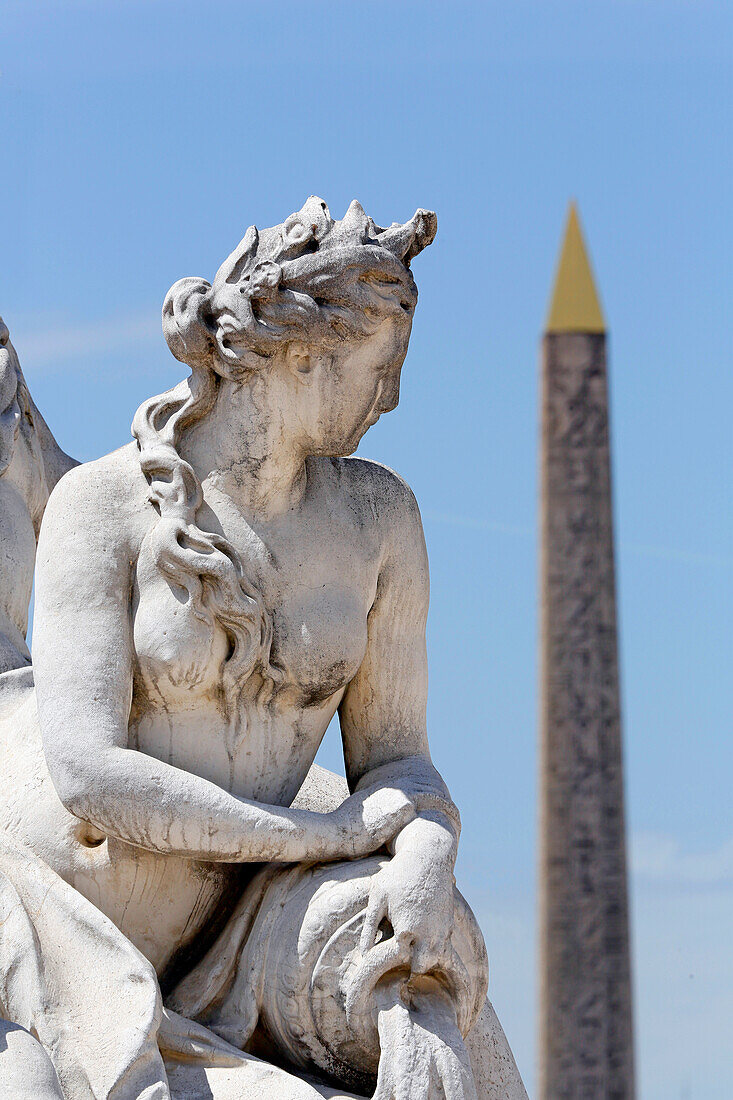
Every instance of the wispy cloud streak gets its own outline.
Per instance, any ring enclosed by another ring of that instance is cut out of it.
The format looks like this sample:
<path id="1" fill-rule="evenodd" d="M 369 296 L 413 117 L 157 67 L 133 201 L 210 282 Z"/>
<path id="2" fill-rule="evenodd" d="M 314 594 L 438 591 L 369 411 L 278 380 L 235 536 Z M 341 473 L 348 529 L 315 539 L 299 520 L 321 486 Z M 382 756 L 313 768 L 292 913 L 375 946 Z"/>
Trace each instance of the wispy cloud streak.
<path id="1" fill-rule="evenodd" d="M 651 833 L 640 833 L 631 837 L 631 866 L 633 874 L 644 880 L 668 884 L 709 886 L 714 885 L 733 885 L 733 836 L 715 849 L 701 852 L 685 852 L 677 839 L 667 834 Z"/>
<path id="2" fill-rule="evenodd" d="M 75 326 L 54 328 L 32 332 L 28 335 L 12 333 L 24 370 L 51 372 L 63 364 L 65 370 L 69 370 L 69 361 L 77 358 L 80 362 L 94 355 L 103 355 L 113 350 L 150 343 L 161 338 L 161 319 L 154 311 L 146 311 Z"/>
<path id="3" fill-rule="evenodd" d="M 475 530 L 483 530 L 497 533 L 528 537 L 535 534 L 530 526 L 514 525 L 493 521 L 480 517 L 469 517 L 453 514 L 435 512 L 431 510 L 422 510 L 423 520 Z"/>

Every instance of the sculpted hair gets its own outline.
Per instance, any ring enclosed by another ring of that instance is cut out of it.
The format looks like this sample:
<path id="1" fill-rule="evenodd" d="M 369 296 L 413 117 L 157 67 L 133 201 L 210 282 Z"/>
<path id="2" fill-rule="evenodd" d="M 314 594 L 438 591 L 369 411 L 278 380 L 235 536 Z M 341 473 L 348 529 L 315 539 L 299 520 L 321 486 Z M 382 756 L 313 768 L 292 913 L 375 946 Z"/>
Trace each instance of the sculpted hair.
<path id="1" fill-rule="evenodd" d="M 301 210 L 279 226 L 259 232 L 253 225 L 210 283 L 200 278 L 183 278 L 170 289 L 163 307 L 163 331 L 172 354 L 191 368 L 191 376 L 175 388 L 144 403 L 133 418 L 132 432 L 139 446 L 141 468 L 150 485 L 150 498 L 161 517 L 148 535 L 158 568 L 170 582 L 186 590 L 195 614 L 213 626 L 218 623 L 226 632 L 231 644 L 220 675 L 228 707 L 253 672 L 260 672 L 266 696 L 284 675 L 271 661 L 272 622 L 259 593 L 247 580 L 239 555 L 225 537 L 203 530 L 195 520 L 203 499 L 201 486 L 192 467 L 179 455 L 179 443 L 186 428 L 208 414 L 214 404 L 221 378 L 244 382 L 250 373 L 267 368 L 267 362 L 293 339 L 324 350 L 371 335 L 390 315 L 411 324 L 418 293 L 409 267 L 411 259 L 432 242 L 436 231 L 436 215 L 420 209 L 409 222 L 382 229 L 353 201 L 342 221 L 333 221 L 324 201 L 312 196 Z"/>

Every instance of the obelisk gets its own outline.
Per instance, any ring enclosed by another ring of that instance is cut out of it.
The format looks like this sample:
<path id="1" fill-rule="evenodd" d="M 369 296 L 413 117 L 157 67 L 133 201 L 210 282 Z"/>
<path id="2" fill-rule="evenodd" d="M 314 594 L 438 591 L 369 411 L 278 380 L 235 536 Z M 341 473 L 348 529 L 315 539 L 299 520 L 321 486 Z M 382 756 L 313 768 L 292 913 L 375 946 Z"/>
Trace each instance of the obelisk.
<path id="1" fill-rule="evenodd" d="M 617 639 L 605 325 L 575 207 L 571 204 L 542 347 L 541 538 L 541 606 L 540 1087 L 540 1100 L 631 1100 L 635 1096 L 621 725 Z"/>

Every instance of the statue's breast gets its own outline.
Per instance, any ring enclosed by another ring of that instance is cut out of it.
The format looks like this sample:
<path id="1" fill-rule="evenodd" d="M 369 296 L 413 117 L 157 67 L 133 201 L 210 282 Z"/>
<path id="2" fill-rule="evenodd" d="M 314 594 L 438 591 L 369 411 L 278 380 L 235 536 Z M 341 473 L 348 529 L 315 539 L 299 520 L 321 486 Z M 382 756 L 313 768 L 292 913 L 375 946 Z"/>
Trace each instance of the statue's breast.
<path id="1" fill-rule="evenodd" d="M 226 634 L 213 617 L 200 618 L 189 599 L 147 562 L 140 560 L 133 597 L 133 630 L 136 659 L 134 694 L 130 722 L 131 746 L 202 777 L 242 797 L 288 805 L 300 787 L 347 684 L 358 671 L 366 651 L 368 607 L 357 586 L 351 588 L 331 577 L 310 577 L 293 587 L 275 583 L 262 595 L 272 614 L 273 634 L 271 661 L 283 674 L 263 704 L 259 688 L 263 685 L 258 673 L 252 680 L 252 691 L 243 690 L 237 697 L 235 713 L 222 707 L 223 667 L 229 652 Z"/>
<path id="2" fill-rule="evenodd" d="M 357 671 L 367 649 L 367 608 L 363 594 L 356 588 L 319 575 L 310 585 L 307 580 L 269 593 L 273 626 L 272 660 L 285 674 L 282 691 L 299 706 L 318 706 L 345 687 Z M 175 705 L 179 700 L 189 706 L 191 697 L 216 692 L 221 682 L 221 670 L 230 648 L 225 631 L 211 614 L 204 615 L 194 606 L 188 591 L 170 582 L 146 556 L 144 547 L 138 564 L 133 595 L 133 637 L 137 668 L 150 700 Z"/>
<path id="3" fill-rule="evenodd" d="M 210 615 L 202 616 L 187 590 L 170 582 L 148 557 L 144 546 L 137 567 L 133 598 L 133 639 L 138 673 L 152 697 L 168 703 L 182 694 L 190 697 L 191 691 L 201 695 L 216 687 L 220 680 L 221 667 L 228 651 L 228 640 L 225 632 Z"/>
<path id="4" fill-rule="evenodd" d="M 274 641 L 272 658 L 285 669 L 288 681 L 301 692 L 302 705 L 317 705 L 344 688 L 357 672 L 366 651 L 367 641 L 367 608 L 360 592 L 341 585 L 322 582 L 311 587 L 300 586 L 286 595 L 280 606 L 273 610 Z"/>

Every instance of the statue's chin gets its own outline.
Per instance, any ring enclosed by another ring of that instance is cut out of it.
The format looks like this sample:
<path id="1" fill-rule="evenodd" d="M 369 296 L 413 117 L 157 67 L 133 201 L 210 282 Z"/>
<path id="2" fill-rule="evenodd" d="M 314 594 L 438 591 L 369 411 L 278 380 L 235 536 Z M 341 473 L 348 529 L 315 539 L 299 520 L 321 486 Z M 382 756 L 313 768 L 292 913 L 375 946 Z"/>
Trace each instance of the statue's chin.
<path id="1" fill-rule="evenodd" d="M 362 426 L 359 430 L 357 435 L 351 439 L 343 441 L 331 447 L 325 456 L 334 458 L 339 457 L 347 457 L 351 456 L 357 451 L 359 444 L 373 422 L 371 422 Z"/>

